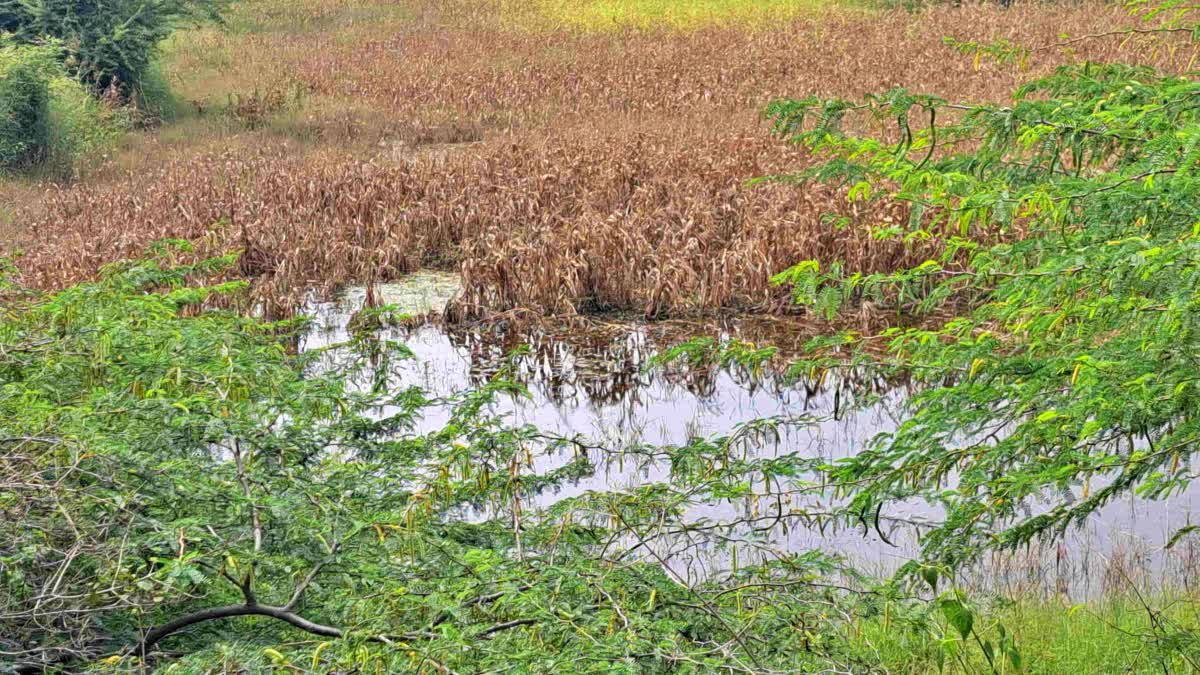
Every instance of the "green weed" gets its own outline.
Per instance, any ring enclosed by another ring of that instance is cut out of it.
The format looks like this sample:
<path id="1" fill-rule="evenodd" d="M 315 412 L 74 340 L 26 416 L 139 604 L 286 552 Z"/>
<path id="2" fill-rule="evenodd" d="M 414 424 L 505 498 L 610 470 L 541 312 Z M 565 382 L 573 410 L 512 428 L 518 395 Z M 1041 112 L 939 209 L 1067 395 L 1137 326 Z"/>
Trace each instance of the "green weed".
<path id="1" fill-rule="evenodd" d="M 1006 675 L 1020 672 L 1029 675 L 1055 675 L 1065 673 L 1137 673 L 1190 672 L 1196 645 L 1179 645 L 1181 635 L 1191 639 L 1200 622 L 1194 597 L 1180 596 L 1145 605 L 1130 597 L 1109 597 L 1074 606 L 1064 601 L 1030 598 L 1010 603 L 999 603 L 978 617 L 980 640 L 995 646 L 1000 640 L 1000 626 L 1011 636 L 1019 656 L 1020 670 L 1008 659 L 996 658 L 995 672 Z M 873 659 L 889 673 L 910 674 L 936 672 L 955 673 L 986 673 L 992 671 L 977 641 L 966 642 L 948 626 L 936 621 L 932 631 L 917 633 L 901 629 L 889 616 L 859 622 L 851 647 L 865 659 Z"/>

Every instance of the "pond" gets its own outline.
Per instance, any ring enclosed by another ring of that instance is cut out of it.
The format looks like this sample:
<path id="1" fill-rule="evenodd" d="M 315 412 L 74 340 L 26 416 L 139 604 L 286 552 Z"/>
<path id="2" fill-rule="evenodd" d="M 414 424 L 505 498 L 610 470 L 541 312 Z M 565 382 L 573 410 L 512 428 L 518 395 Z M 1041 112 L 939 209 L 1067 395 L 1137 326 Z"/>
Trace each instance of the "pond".
<path id="1" fill-rule="evenodd" d="M 517 345 L 529 346 L 515 364 L 530 398 L 497 402 L 494 412 L 516 425 L 533 425 L 550 434 L 586 436 L 591 444 L 610 449 L 604 468 L 592 476 L 537 496 L 534 508 L 589 490 L 621 489 L 667 479 L 666 471 L 611 460 L 621 449 L 643 444 L 662 446 L 729 434 L 745 423 L 766 418 L 798 421 L 781 427 L 778 437 L 758 443 L 751 451 L 762 456 L 798 451 L 808 456 L 834 459 L 854 455 L 876 434 L 896 428 L 909 392 L 904 384 L 862 379 L 788 383 L 769 372 L 754 377 L 737 369 L 690 369 L 651 367 L 651 357 L 665 347 L 697 335 L 763 337 L 764 326 L 747 320 L 704 324 L 651 324 L 640 322 L 590 322 L 585 329 L 515 333 L 496 326 L 450 327 L 431 322 L 383 330 L 388 338 L 405 343 L 415 356 L 395 369 L 390 387 L 418 386 L 434 397 L 445 397 L 475 387 L 492 375 Z M 1200 567 L 1200 548 L 1187 539 L 1169 550 L 1163 548 L 1173 532 L 1191 523 L 1200 506 L 1200 489 L 1156 502 L 1127 497 L 1108 505 L 1060 542 L 1047 542 L 983 560 L 964 581 L 967 585 L 1007 593 L 1061 594 L 1082 599 L 1129 586 L 1162 588 L 1186 585 Z M 914 557 L 919 543 L 911 528 L 898 523 L 935 520 L 938 511 L 923 503 L 887 506 L 893 526 L 820 532 L 804 528 L 778 528 L 767 533 L 758 545 L 764 555 L 771 549 L 790 552 L 818 549 L 843 554 L 863 572 L 886 575 Z M 421 272 L 402 283 L 379 286 L 380 300 L 414 316 L 439 312 L 458 288 L 454 275 Z M 309 312 L 316 324 L 302 346 L 309 349 L 347 341 L 350 318 L 365 304 L 364 290 L 351 289 L 335 302 L 310 304 Z M 669 563 L 680 578 L 694 580 L 727 563 L 728 553 L 708 545 L 669 553 Z M 689 515 L 715 522 L 736 518 L 751 506 L 725 501 L 706 505 Z M 450 417 L 448 409 L 430 408 L 413 433 L 440 429 Z M 871 405 L 850 408 L 848 401 L 867 392 L 874 394 Z M 547 469 L 564 458 L 539 457 L 538 468 Z"/>

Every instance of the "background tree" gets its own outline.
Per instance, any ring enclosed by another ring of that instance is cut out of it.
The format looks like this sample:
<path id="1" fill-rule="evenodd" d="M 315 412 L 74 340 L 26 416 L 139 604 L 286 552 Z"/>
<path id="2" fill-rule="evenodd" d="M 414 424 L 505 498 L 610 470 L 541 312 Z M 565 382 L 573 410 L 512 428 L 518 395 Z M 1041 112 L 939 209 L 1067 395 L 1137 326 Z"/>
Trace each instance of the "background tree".
<path id="1" fill-rule="evenodd" d="M 62 46 L 64 61 L 71 73 L 98 92 L 114 89 L 126 96 L 134 92 L 146 81 L 161 41 L 182 24 L 200 20 L 217 20 L 227 0 L 0 0 L 0 32 L 8 33 L 18 43 L 41 44 L 51 40 Z"/>

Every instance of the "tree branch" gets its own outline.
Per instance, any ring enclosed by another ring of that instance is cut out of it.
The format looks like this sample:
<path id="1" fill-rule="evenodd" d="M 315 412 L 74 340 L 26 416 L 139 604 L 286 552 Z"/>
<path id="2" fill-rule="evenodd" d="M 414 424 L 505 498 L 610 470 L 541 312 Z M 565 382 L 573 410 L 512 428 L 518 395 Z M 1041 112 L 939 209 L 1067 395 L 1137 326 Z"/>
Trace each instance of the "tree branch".
<path id="1" fill-rule="evenodd" d="M 1089 40 L 1115 36 L 1143 35 L 1179 33 L 1194 34 L 1195 27 L 1169 26 L 1142 28 L 1132 27 L 1078 36 L 1067 40 L 1053 43 L 1036 48 L 1037 51 L 1067 46 Z"/>
<path id="2" fill-rule="evenodd" d="M 16 444 L 31 443 L 51 445 L 61 444 L 63 442 L 61 438 L 51 437 L 29 436 L 20 436 L 16 437 L 6 437 L 0 438 L 0 444 Z"/>
<path id="3" fill-rule="evenodd" d="M 506 630 L 522 626 L 536 624 L 536 619 L 519 619 L 498 624 L 483 630 L 476 634 L 475 638 L 484 638 L 496 633 Z"/>
<path id="4" fill-rule="evenodd" d="M 139 644 L 126 652 L 144 658 L 157 643 L 175 633 L 197 624 L 215 620 L 244 616 L 263 616 L 276 619 L 304 631 L 324 637 L 339 638 L 345 637 L 346 631 L 336 627 L 313 622 L 284 607 L 252 604 L 239 604 L 201 610 L 175 619 L 148 632 Z M 514 620 L 494 625 L 475 634 L 477 639 L 483 639 L 502 631 L 537 623 L 535 619 L 526 618 Z M 404 640 L 425 639 L 435 639 L 439 636 L 433 633 L 423 632 L 393 637 Z M 391 643 L 392 637 L 377 635 L 366 638 L 374 642 Z"/>
<path id="5" fill-rule="evenodd" d="M 294 609 L 301 599 L 307 589 L 326 564 L 327 560 L 316 563 L 310 570 L 304 579 L 298 584 L 284 609 L 290 610 Z M 329 552 L 330 558 L 336 555 L 341 546 L 341 541 L 334 543 L 330 548 Z"/>
<path id="6" fill-rule="evenodd" d="M 238 479 L 251 510 L 251 516 L 254 540 L 254 552 L 257 554 L 261 552 L 263 544 L 263 528 L 258 507 L 254 502 L 250 485 L 247 477 L 245 463 L 239 441 L 234 438 L 233 450 Z"/>
<path id="7" fill-rule="evenodd" d="M 196 624 L 214 620 L 242 616 L 265 616 L 282 621 L 307 632 L 321 636 L 339 638 L 344 636 L 344 631 L 338 628 L 315 623 L 282 607 L 263 605 L 239 604 L 202 610 L 178 618 L 148 632 L 141 642 L 131 652 L 144 658 L 147 652 L 161 640 L 179 631 Z"/>

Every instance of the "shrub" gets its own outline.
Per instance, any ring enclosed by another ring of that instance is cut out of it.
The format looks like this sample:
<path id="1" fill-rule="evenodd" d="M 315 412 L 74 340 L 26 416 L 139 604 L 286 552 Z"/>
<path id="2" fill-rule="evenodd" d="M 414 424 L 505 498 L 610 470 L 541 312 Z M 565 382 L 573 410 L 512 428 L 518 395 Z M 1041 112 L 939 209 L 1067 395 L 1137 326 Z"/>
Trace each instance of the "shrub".
<path id="1" fill-rule="evenodd" d="M 0 48 L 0 166 L 10 168 L 32 161 L 45 145 L 47 133 L 47 114 L 49 94 L 47 71 L 47 50 L 39 48 L 7 46 Z"/>
<path id="2" fill-rule="evenodd" d="M 1053 538 L 1089 520 L 1101 507 L 1128 495 L 1161 500 L 1183 492 L 1192 483 L 1200 434 L 1200 398 L 1194 356 L 1200 349 L 1200 226 L 1195 196 L 1200 187 L 1200 81 L 1157 73 L 1148 67 L 1080 62 L 1021 86 L 1008 105 L 962 105 L 899 88 L 858 101 L 809 99 L 778 102 L 770 108 L 780 130 L 827 159 L 796 177 L 848 186 L 864 198 L 907 202 L 913 217 L 881 235 L 942 241 L 946 254 L 893 274 L 859 275 L 812 260 L 777 278 L 794 286 L 797 301 L 830 311 L 861 297 L 935 320 L 931 327 L 893 329 L 874 337 L 843 335 L 837 345 L 860 344 L 856 367 L 880 366 L 886 373 L 909 372 L 924 389 L 909 401 L 911 418 L 836 466 L 827 479 L 854 494 L 850 512 L 878 512 L 922 498 L 945 510 L 940 524 L 920 532 L 924 562 L 951 571 L 996 548 L 1020 548 L 1039 538 Z M 1168 2 L 1146 15 L 1179 19 L 1113 31 L 1127 36 L 1200 31 L 1200 19 L 1191 8 Z M 955 43 L 964 52 L 1019 63 L 1030 51 L 1005 44 Z M 900 132 L 889 138 L 857 132 L 850 119 L 866 114 L 897 120 Z M 843 364 L 820 354 L 796 368 L 840 368 Z M 1002 234 L 1003 243 L 983 244 L 967 236 L 978 231 Z M 970 300 L 970 311 L 954 312 L 956 300 Z M 888 345 L 883 360 L 871 353 L 882 341 Z M 1167 548 L 1195 529 L 1178 529 Z"/>
<path id="3" fill-rule="evenodd" d="M 142 75 L 134 94 L 133 104 L 138 118 L 144 121 L 168 123 L 177 120 L 181 114 L 181 101 L 172 90 L 160 63 L 155 60 Z"/>
<path id="4" fill-rule="evenodd" d="M 10 170 L 35 168 L 40 173 L 69 174 L 78 156 L 91 152 L 113 139 L 125 124 L 109 106 L 97 99 L 78 81 L 68 76 L 57 60 L 57 48 L 10 45 L 0 48 L 0 167 Z"/>
<path id="5" fill-rule="evenodd" d="M 695 500 L 739 493 L 746 476 L 772 470 L 776 459 L 729 462 L 744 435 L 668 448 L 648 448 L 644 467 L 672 458 L 670 479 L 652 485 L 591 490 L 545 509 L 521 505 L 604 469 L 620 451 L 575 452 L 578 443 L 507 422 L 490 411 L 522 390 L 508 366 L 477 389 L 434 402 L 415 388 L 359 388 L 362 378 L 391 378 L 410 352 L 367 331 L 335 350 L 295 353 L 304 322 L 269 322 L 204 308 L 209 302 L 244 300 L 240 281 L 199 288 L 186 280 L 234 270 L 236 255 L 175 268 L 166 261 L 181 251 L 159 242 L 155 261 L 114 264 L 102 280 L 51 296 L 29 294 L 0 306 L 0 482 L 7 487 L 0 497 L 0 636 L 16 672 L 94 672 L 86 664 L 102 660 L 115 672 L 208 672 L 228 654 L 238 654 L 239 670 L 262 673 L 292 662 L 322 673 L 376 668 L 381 672 L 465 672 L 501 669 L 527 673 L 563 672 L 584 661 L 602 664 L 580 672 L 628 673 L 719 672 L 728 662 L 761 664 L 753 672 L 810 672 L 842 666 L 844 623 L 827 605 L 843 599 L 869 616 L 882 613 L 865 580 L 841 572 L 838 561 L 818 553 L 759 563 L 746 558 L 729 573 L 694 583 L 637 552 L 671 546 L 681 533 L 709 548 L 731 539 L 725 528 L 693 528 L 683 519 Z M 444 428 L 424 434 L 412 424 L 443 403 L 451 413 Z M 862 592 L 841 594 L 819 580 L 835 574 Z M 461 515 L 475 503 L 492 509 L 473 522 Z M 297 642 L 297 629 L 321 638 Z M 170 664 L 159 649 L 184 658 Z M 320 367 L 327 356 L 339 367 Z"/>
<path id="6" fill-rule="evenodd" d="M 91 153 L 112 141 L 128 123 L 111 108 L 91 95 L 89 91 L 75 79 L 60 74 L 49 80 L 43 166 L 51 172 L 66 174 L 71 172 L 77 158 Z"/>

